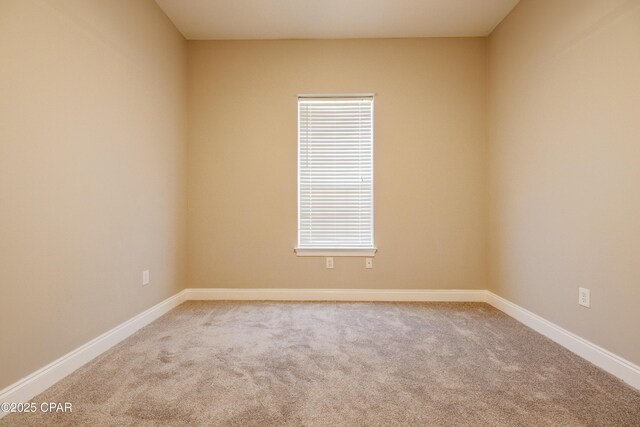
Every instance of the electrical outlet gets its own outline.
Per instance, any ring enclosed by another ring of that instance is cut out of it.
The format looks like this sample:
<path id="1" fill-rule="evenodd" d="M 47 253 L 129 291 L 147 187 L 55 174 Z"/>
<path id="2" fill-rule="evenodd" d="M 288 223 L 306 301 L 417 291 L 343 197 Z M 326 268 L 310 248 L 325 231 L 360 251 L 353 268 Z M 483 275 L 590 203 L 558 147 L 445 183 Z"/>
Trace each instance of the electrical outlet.
<path id="1" fill-rule="evenodd" d="M 372 269 L 373 267 L 373 259 L 371 258 L 366 258 L 365 263 L 365 268 L 368 269 Z"/>
<path id="2" fill-rule="evenodd" d="M 149 284 L 150 282 L 149 274 L 149 270 L 145 270 L 142 274 L 142 285 L 144 286 Z"/>
<path id="3" fill-rule="evenodd" d="M 585 288 L 580 287 L 579 290 L 579 305 L 581 305 L 585 307 L 590 308 L 590 290 Z"/>
<path id="4" fill-rule="evenodd" d="M 329 269 L 333 269 L 334 267 L 334 261 L 333 257 L 327 257 L 326 260 L 326 268 Z"/>

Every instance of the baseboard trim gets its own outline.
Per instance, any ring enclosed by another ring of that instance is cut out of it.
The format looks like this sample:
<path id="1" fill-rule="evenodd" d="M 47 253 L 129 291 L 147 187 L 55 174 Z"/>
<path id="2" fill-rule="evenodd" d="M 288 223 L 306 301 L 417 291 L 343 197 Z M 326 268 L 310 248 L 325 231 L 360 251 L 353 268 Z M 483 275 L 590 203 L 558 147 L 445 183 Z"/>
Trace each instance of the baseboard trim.
<path id="1" fill-rule="evenodd" d="M 633 387 L 640 390 L 640 367 L 625 359 L 537 315 L 512 302 L 486 290 L 486 302 L 499 310 L 559 344 L 602 369 L 619 378 Z"/>
<path id="2" fill-rule="evenodd" d="M 365 302 L 369 301 L 406 302 L 484 302 L 486 291 L 482 290 L 385 290 L 363 289 L 241 289 L 219 288 L 190 288 L 186 290 L 188 300 L 243 300 L 254 301 L 258 300 L 275 301 L 357 301 Z"/>
<path id="3" fill-rule="evenodd" d="M 183 290 L 106 332 L 13 384 L 0 391 L 0 402 L 26 402 L 42 392 L 123 340 L 185 301 L 187 293 Z M 0 411 L 0 419 L 8 413 Z"/>
<path id="4" fill-rule="evenodd" d="M 26 402 L 129 336 L 187 300 L 306 301 L 350 301 L 359 302 L 376 301 L 401 302 L 485 302 L 547 337 L 604 370 L 640 390 L 640 367 L 489 291 L 485 290 L 383 290 L 361 289 L 240 289 L 218 288 L 188 288 L 165 300 L 92 340 L 24 378 L 0 391 L 0 402 Z M 7 414 L 0 411 L 0 418 Z"/>

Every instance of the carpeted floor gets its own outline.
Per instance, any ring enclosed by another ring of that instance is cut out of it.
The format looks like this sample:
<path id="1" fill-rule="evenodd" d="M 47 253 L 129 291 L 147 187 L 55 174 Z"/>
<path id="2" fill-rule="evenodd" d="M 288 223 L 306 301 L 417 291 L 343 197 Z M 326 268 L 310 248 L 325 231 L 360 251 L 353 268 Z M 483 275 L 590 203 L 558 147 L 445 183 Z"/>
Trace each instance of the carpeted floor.
<path id="1" fill-rule="evenodd" d="M 495 309 L 483 303 L 379 303 L 187 302 L 142 330 L 32 400 L 34 402 L 72 402 L 74 412 L 59 414 L 11 414 L 0 421 L 0 425 L 104 425 L 339 426 L 387 426 L 410 425 L 435 426 L 544 426 L 640 426 L 640 393 Z"/>

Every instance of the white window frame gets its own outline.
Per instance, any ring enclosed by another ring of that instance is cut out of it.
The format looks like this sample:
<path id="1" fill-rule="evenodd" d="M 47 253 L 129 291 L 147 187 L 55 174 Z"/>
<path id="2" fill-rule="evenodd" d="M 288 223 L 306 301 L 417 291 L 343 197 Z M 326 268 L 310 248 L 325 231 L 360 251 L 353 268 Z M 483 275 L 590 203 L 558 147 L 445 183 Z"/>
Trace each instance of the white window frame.
<path id="1" fill-rule="evenodd" d="M 297 200 L 298 204 L 297 218 L 298 224 L 297 236 L 298 244 L 295 248 L 296 256 L 326 257 L 324 256 L 337 257 L 374 257 L 377 251 L 375 244 L 374 228 L 374 181 L 373 177 L 374 173 L 374 150 L 374 94 L 370 93 L 356 93 L 354 94 L 300 94 L 297 96 L 298 122 L 297 124 L 298 128 L 297 143 L 298 155 L 296 156 L 298 176 Z M 301 176 L 299 155 L 300 151 L 300 99 L 326 99 L 347 99 L 351 98 L 356 99 L 370 99 L 372 102 L 372 121 L 371 125 L 372 137 L 372 161 L 371 210 L 371 229 L 372 247 L 368 248 L 319 248 L 299 247 L 301 229 L 300 224 L 300 174 Z"/>

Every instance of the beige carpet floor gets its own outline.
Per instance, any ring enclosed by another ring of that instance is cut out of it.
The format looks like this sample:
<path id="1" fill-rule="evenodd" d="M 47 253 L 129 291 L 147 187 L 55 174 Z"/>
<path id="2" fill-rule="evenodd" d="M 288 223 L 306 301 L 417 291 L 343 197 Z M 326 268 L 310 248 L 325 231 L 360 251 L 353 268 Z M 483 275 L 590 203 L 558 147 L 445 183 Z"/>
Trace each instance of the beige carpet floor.
<path id="1" fill-rule="evenodd" d="M 313 426 L 388 426 L 409 425 L 432 426 L 640 426 L 640 393 L 613 377 L 484 303 L 380 303 L 186 302 L 32 400 L 36 402 L 72 402 L 74 412 L 61 414 L 11 414 L 0 421 L 0 425 L 71 425 L 104 426 L 110 425 Z"/>

